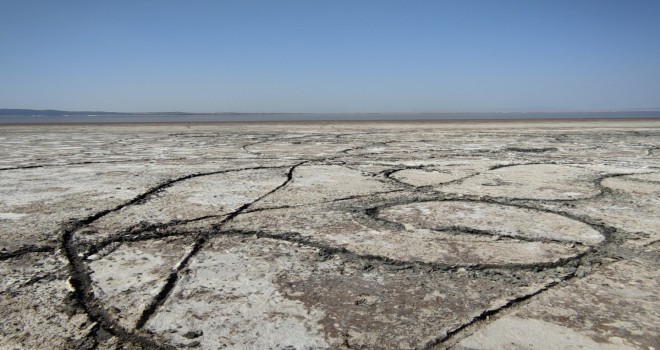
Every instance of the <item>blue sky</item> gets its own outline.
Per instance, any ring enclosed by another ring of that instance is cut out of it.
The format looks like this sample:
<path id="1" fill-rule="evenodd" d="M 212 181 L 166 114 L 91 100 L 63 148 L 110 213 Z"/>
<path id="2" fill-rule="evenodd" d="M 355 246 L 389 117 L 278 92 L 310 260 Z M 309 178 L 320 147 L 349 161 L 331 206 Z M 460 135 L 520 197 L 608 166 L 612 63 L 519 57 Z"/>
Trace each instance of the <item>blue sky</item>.
<path id="1" fill-rule="evenodd" d="M 660 0 L 571 1 L 498 1 L 332 0 L 142 1 L 0 0 L 0 108 L 130 111 L 383 112 L 474 111 L 600 110 L 660 107 Z"/>

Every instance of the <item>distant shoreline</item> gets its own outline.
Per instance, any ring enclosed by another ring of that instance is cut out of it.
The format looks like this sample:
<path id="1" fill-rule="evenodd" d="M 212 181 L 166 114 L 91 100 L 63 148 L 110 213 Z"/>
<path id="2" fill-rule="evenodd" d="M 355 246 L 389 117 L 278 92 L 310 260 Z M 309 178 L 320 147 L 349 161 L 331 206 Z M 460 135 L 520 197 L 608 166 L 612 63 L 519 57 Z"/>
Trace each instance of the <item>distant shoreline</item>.
<path id="1" fill-rule="evenodd" d="M 382 122 L 386 121 L 397 122 L 463 122 L 506 121 L 595 120 L 660 120 L 660 111 L 618 111 L 616 112 L 533 112 L 493 113 L 343 113 L 233 113 L 211 114 L 127 114 L 67 115 L 31 116 L 23 115 L 0 115 L 0 125 L 15 124 L 103 124 L 132 123 L 232 123 L 301 122 L 305 123 L 322 122 Z"/>
<path id="2" fill-rule="evenodd" d="M 281 124 L 301 125 L 308 124 L 326 124 L 326 125 L 343 123 L 356 124 L 476 124 L 503 124 L 510 123 L 514 124 L 521 123 L 537 124 L 550 123 L 569 123 L 592 122 L 598 123 L 613 122 L 629 122 L 633 123 L 642 122 L 660 122 L 660 117 L 636 118 L 597 118 L 530 118 L 526 119 L 520 118 L 498 119 L 369 119 L 359 120 L 353 119 L 339 120 L 248 120 L 196 121 L 192 120 L 188 121 L 97 121 L 71 122 L 4 122 L 0 119 L 0 127 L 5 126 L 61 126 L 65 125 L 80 126 L 90 125 L 91 126 L 113 126 L 136 125 L 152 125 L 156 126 L 163 125 L 190 125 L 239 124 L 249 124 L 253 125 L 264 124 L 276 125 Z"/>

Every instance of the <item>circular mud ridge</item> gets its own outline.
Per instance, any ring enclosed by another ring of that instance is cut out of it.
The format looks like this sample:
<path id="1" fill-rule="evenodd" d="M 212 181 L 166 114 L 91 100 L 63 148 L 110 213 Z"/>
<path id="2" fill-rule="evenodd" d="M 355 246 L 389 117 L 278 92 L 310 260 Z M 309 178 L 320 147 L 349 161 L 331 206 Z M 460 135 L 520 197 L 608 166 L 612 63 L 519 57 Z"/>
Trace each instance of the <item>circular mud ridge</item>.
<path id="1" fill-rule="evenodd" d="M 603 241 L 604 237 L 601 233 L 585 223 L 556 214 L 529 208 L 523 208 L 514 205 L 487 203 L 489 202 L 461 200 L 446 200 L 438 201 L 432 201 L 415 202 L 384 207 L 379 210 L 379 217 L 395 223 L 401 224 L 407 229 L 428 229 L 437 231 L 452 230 L 463 231 L 467 234 L 475 233 L 491 235 L 498 237 L 509 237 L 527 241 L 554 241 L 595 245 Z"/>
<path id="2" fill-rule="evenodd" d="M 598 183 L 602 175 L 595 171 L 566 165 L 546 164 L 525 164 L 499 167 L 466 179 L 458 183 L 454 183 L 444 186 L 439 186 L 434 189 L 441 192 L 468 195 L 487 196 L 514 199 L 549 200 L 573 200 L 590 198 L 601 193 Z"/>
<path id="3" fill-rule="evenodd" d="M 433 200 L 379 207 L 370 216 L 382 224 L 401 228 L 396 235 L 383 249 L 383 254 L 389 258 L 404 260 L 412 256 L 423 262 L 462 266 L 527 266 L 539 264 L 554 265 L 580 256 L 605 240 L 605 236 L 597 229 L 578 219 L 536 209 L 503 204 L 464 200 Z"/>

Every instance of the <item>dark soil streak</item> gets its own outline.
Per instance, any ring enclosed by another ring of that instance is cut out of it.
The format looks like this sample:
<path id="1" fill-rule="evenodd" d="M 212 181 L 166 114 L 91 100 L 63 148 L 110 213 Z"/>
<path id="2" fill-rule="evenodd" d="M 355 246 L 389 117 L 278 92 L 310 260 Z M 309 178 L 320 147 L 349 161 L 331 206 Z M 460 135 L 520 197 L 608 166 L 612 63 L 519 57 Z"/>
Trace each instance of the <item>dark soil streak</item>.
<path id="1" fill-rule="evenodd" d="M 57 164 L 51 164 L 31 165 L 11 167 L 4 168 L 0 168 L 0 171 L 11 170 L 19 170 L 40 168 L 59 167 L 63 167 L 80 165 L 103 164 L 107 164 L 128 163 L 148 161 L 151 159 L 132 159 L 130 160 L 103 161 L 87 161 L 67 163 Z"/>
<path id="2" fill-rule="evenodd" d="M 85 259 L 103 250 L 110 245 L 115 243 L 136 242 L 148 240 L 156 238 L 163 238 L 177 235 L 179 234 L 165 233 L 166 229 L 194 222 L 215 218 L 225 217 L 227 215 L 210 215 L 184 220 L 174 220 L 164 223 L 150 223 L 145 225 L 141 224 L 134 225 L 99 242 L 93 244 L 87 248 L 84 255 Z"/>
<path id="3" fill-rule="evenodd" d="M 110 315 L 106 311 L 101 303 L 95 299 L 92 290 L 92 283 L 89 270 L 82 260 L 78 255 L 77 250 L 71 243 L 74 232 L 86 225 L 113 211 L 107 210 L 78 221 L 74 221 L 68 224 L 64 229 L 62 248 L 70 264 L 70 277 L 69 282 L 74 290 L 74 296 L 78 304 L 93 322 L 98 322 L 104 329 L 123 340 L 138 344 L 142 347 L 148 349 L 174 349 L 171 347 L 162 346 L 148 337 L 137 334 L 132 334 L 117 325 Z"/>
<path id="4" fill-rule="evenodd" d="M 422 169 L 422 167 L 420 166 L 415 166 L 413 167 L 403 167 L 389 170 L 382 172 L 383 177 L 388 180 L 404 188 L 409 189 L 413 189 L 416 187 L 415 186 L 402 181 L 392 176 L 394 174 L 401 171 L 411 169 Z"/>
<path id="5" fill-rule="evenodd" d="M 73 220 L 63 226 L 62 241 L 62 249 L 69 263 L 70 283 L 74 290 L 74 296 L 78 304 L 93 321 L 97 322 L 110 333 L 124 341 L 134 343 L 146 349 L 173 349 L 173 347 L 162 345 L 151 337 L 137 333 L 133 333 L 117 325 L 112 316 L 107 313 L 102 304 L 93 294 L 90 272 L 83 259 L 83 255 L 79 253 L 78 248 L 73 243 L 73 235 L 80 229 L 111 213 L 116 212 L 127 206 L 144 203 L 154 195 L 175 184 L 192 178 L 223 173 L 240 171 L 264 169 L 282 169 L 278 167 L 258 167 L 235 169 L 193 174 L 188 175 L 164 182 L 124 203 L 107 210 L 103 210 L 80 220 Z"/>
<path id="6" fill-rule="evenodd" d="M 203 248 L 210 237 L 209 233 L 200 233 L 197 237 L 192 249 L 181 261 L 175 270 L 169 276 L 166 283 L 149 305 L 144 310 L 136 325 L 136 329 L 142 329 L 148 321 L 166 301 L 177 283 L 180 271 L 188 267 L 192 258 L 194 258 Z M 287 173 L 287 179 L 281 184 L 270 191 L 251 202 L 243 205 L 228 215 L 218 224 L 214 225 L 214 229 L 218 229 L 228 222 L 232 220 L 246 210 L 251 206 L 259 201 L 284 187 L 293 180 L 293 172 L 298 167 L 308 162 L 304 161 L 290 167 Z"/>
<path id="7" fill-rule="evenodd" d="M 431 228 L 431 230 L 458 235 L 467 235 L 487 237 L 493 238 L 494 237 L 499 237 L 512 239 L 521 241 L 532 242 L 556 243 L 567 244 L 574 244 L 579 246 L 583 246 L 582 242 L 572 241 L 568 241 L 543 237 L 539 238 L 529 237 L 514 234 L 500 233 L 490 230 L 484 230 L 463 226 L 438 226 Z"/>
<path id="8" fill-rule="evenodd" d="M 411 269 L 414 271 L 455 271 L 459 269 L 464 269 L 470 271 L 480 271 L 510 269 L 517 270 L 533 270 L 538 271 L 566 265 L 573 261 L 576 261 L 591 252 L 590 249 L 569 258 L 558 259 L 556 262 L 524 264 L 472 264 L 468 265 L 458 264 L 453 264 L 433 263 L 418 261 L 408 261 L 392 259 L 384 256 L 371 254 L 359 254 L 342 247 L 336 247 L 317 242 L 296 232 L 285 232 L 274 234 L 261 231 L 233 230 L 215 231 L 208 233 L 209 237 L 223 235 L 239 235 L 270 239 L 298 244 L 318 249 L 325 255 L 337 255 L 349 260 L 363 260 L 391 267 L 396 270 L 407 269 Z"/>
<path id="9" fill-rule="evenodd" d="M 540 153 L 557 151 L 558 149 L 555 147 L 535 148 L 529 148 L 513 147 L 509 147 L 504 150 L 506 151 L 514 152 L 533 153 Z"/>
<path id="10" fill-rule="evenodd" d="M 0 261 L 5 260 L 16 257 L 19 257 L 26 254 L 33 253 L 42 253 L 47 252 L 51 253 L 55 251 L 55 247 L 51 246 L 35 246 L 29 245 L 31 246 L 25 246 L 13 251 L 9 252 L 0 252 Z"/>
<path id="11" fill-rule="evenodd" d="M 418 199 L 394 201 L 386 204 L 366 209 L 365 212 L 372 220 L 389 225 L 398 225 L 400 224 L 390 222 L 378 216 L 379 211 L 385 208 L 398 205 L 429 202 L 455 201 L 474 202 L 479 202 L 509 206 L 559 215 L 575 221 L 581 222 L 590 226 L 599 232 L 604 236 L 606 241 L 610 238 L 612 233 L 616 231 L 615 228 L 604 225 L 599 221 L 595 221 L 589 217 L 583 216 L 578 216 L 559 210 L 553 210 L 536 206 L 518 203 L 513 199 L 495 197 L 473 196 L 463 195 L 462 197 L 449 195 L 428 199 Z"/>
<path id="12" fill-rule="evenodd" d="M 478 323 L 485 322 L 490 322 L 490 317 L 502 312 L 502 311 L 520 304 L 536 296 L 549 290 L 553 287 L 570 279 L 576 275 L 573 273 L 558 282 L 554 281 L 535 291 L 509 300 L 501 307 L 494 309 L 488 309 L 461 325 L 433 340 L 424 346 L 423 349 L 435 349 L 442 345 L 463 331 Z"/>

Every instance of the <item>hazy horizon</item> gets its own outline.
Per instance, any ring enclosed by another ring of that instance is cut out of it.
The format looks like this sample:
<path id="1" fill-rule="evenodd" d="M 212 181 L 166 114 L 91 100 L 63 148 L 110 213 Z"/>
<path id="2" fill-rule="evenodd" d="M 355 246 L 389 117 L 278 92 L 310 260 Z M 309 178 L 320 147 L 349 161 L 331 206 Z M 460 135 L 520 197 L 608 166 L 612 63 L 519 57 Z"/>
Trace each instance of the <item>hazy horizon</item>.
<path id="1" fill-rule="evenodd" d="M 149 113 L 117 113 L 97 111 L 41 111 L 27 110 L 20 114 L 0 109 L 0 124 L 63 123 L 168 123 L 191 122 L 300 122 L 327 121 L 457 121 L 480 120 L 484 121 L 509 120 L 616 120 L 660 120 L 660 111 L 578 112 L 486 112 L 476 113 L 472 112 L 418 113 L 246 113 L 229 112 L 188 114 L 179 112 Z"/>
<path id="2" fill-rule="evenodd" d="M 349 1 L 315 2 L 296 0 L 281 2 L 259 1 L 116 1 L 112 2 L 9 0 L 0 3 L 0 74 L 4 79 L 0 91 L 0 106 L 8 108 L 49 109 L 72 111 L 117 111 L 127 113 L 174 111 L 193 113 L 435 113 L 562 112 L 630 110 L 656 110 L 660 104 L 660 1 L 557 1 L 553 2 L 505 1 Z"/>
<path id="3" fill-rule="evenodd" d="M 0 108 L 0 113 L 7 111 L 34 111 L 72 113 L 108 113 L 129 115 L 146 114 L 338 114 L 422 114 L 526 114 L 542 114 L 597 113 L 655 112 L 660 112 L 660 108 L 634 108 L 620 109 L 598 110 L 594 109 L 590 110 L 585 109 L 567 110 L 498 110 L 494 111 L 490 110 L 478 111 L 465 110 L 447 111 L 422 111 L 418 112 L 404 111 L 376 111 L 356 112 L 352 111 L 340 112 L 328 112 L 324 111 L 302 112 L 278 111 L 193 111 L 174 110 L 170 111 L 165 110 L 155 111 L 120 111 L 95 109 L 85 110 L 65 110 L 48 108 L 44 109 L 20 108 Z"/>

